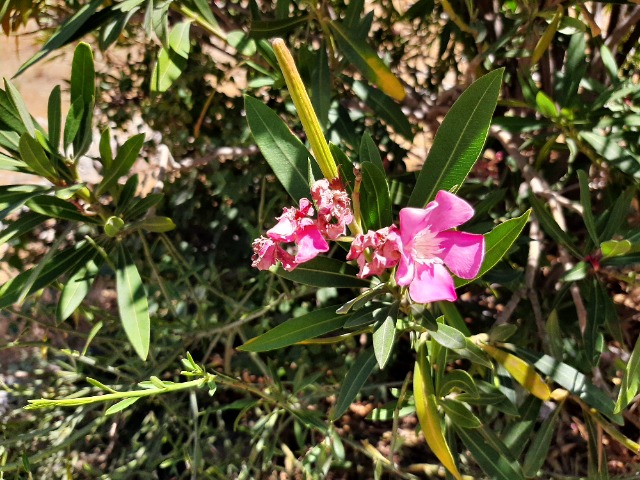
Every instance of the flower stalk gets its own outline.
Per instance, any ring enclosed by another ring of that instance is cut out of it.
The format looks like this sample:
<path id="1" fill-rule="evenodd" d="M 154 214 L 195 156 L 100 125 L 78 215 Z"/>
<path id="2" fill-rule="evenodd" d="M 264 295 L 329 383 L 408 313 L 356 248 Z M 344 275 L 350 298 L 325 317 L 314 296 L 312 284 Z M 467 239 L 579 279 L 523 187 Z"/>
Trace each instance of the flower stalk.
<path id="1" fill-rule="evenodd" d="M 292 56 L 282 39 L 278 38 L 273 41 L 272 45 L 287 85 L 305 132 L 309 140 L 314 155 L 325 178 L 331 181 L 339 178 L 338 169 L 322 131 L 321 127 Z"/>

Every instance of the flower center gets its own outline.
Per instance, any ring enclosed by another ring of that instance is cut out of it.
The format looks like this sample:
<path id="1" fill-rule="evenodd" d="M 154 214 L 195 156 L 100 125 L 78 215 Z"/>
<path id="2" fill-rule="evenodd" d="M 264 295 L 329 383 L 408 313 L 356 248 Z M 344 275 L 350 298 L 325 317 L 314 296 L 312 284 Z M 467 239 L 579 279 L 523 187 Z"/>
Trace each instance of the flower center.
<path id="1" fill-rule="evenodd" d="M 424 229 L 416 235 L 413 241 L 413 258 L 417 261 L 424 264 L 429 263 L 440 263 L 441 261 L 438 255 L 442 252 L 442 248 L 440 246 L 440 240 L 428 229 Z"/>

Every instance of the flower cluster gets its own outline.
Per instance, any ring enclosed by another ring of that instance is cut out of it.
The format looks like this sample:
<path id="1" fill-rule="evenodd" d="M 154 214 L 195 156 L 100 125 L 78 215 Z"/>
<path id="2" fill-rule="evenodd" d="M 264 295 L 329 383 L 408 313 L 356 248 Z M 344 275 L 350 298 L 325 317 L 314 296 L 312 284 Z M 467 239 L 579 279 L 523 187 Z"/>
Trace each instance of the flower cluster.
<path id="1" fill-rule="evenodd" d="M 455 195 L 445 191 L 439 191 L 434 200 L 423 209 L 413 208 L 405 208 L 400 211 L 400 225 L 399 230 L 394 226 L 357 236 L 352 244 L 347 260 L 355 259 L 360 267 L 359 277 L 379 275 L 387 268 L 397 267 L 395 278 L 397 285 L 409 287 L 409 295 L 414 302 L 425 303 L 444 300 L 453 301 L 457 298 L 453 279 L 449 271 L 462 278 L 469 279 L 474 278 L 479 272 L 484 256 L 484 236 L 457 231 L 452 229 L 471 219 L 474 213 L 473 208 L 466 202 Z"/>
<path id="2" fill-rule="evenodd" d="M 330 250 L 326 239 L 335 240 L 345 234 L 347 225 L 353 221 L 353 215 L 350 205 L 350 199 L 346 191 L 338 187 L 332 187 L 326 179 L 315 181 L 311 189 L 312 197 L 318 209 L 318 217 L 313 219 L 314 209 L 312 203 L 306 198 L 300 199 L 299 208 L 292 207 L 283 209 L 283 214 L 277 218 L 278 222 L 274 227 L 267 231 L 267 236 L 261 236 L 253 242 L 252 266 L 261 270 L 268 269 L 279 261 L 285 270 L 292 271 L 300 264 L 315 258 L 318 254 Z M 292 248 L 287 248 L 288 243 Z"/>
<path id="3" fill-rule="evenodd" d="M 434 200 L 424 208 L 405 208 L 400 211 L 399 227 L 393 225 L 378 230 L 356 235 L 346 258 L 358 262 L 360 278 L 382 274 L 388 269 L 396 268 L 395 280 L 398 285 L 408 287 L 409 295 L 414 302 L 425 303 L 444 300 L 453 301 L 457 298 L 452 273 L 461 278 L 470 279 L 478 275 L 484 256 L 484 236 L 458 231 L 454 229 L 472 218 L 474 210 L 467 202 L 446 191 L 439 191 Z M 335 240 L 345 235 L 347 226 L 354 220 L 348 195 L 342 188 L 332 188 L 327 180 L 318 180 L 312 187 L 312 197 L 318 209 L 317 219 L 313 219 L 313 206 L 309 200 L 301 199 L 300 208 L 285 208 L 276 225 L 253 243 L 253 266 L 261 269 L 268 269 L 279 260 L 287 271 L 329 249 L 327 240 Z M 287 243 L 295 245 L 296 253 L 292 253 L 282 246 Z"/>

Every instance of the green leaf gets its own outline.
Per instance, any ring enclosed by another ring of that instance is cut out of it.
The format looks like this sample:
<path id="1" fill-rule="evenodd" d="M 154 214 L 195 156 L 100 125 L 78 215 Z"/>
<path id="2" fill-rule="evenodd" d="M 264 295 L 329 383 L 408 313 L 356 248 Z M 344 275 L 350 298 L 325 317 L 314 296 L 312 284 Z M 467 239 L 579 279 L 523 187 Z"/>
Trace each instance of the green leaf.
<path id="1" fill-rule="evenodd" d="M 141 199 L 139 198 L 134 199 L 127 205 L 123 207 L 122 216 L 129 220 L 135 219 L 147 213 L 151 208 L 155 206 L 164 198 L 164 194 L 157 193 L 159 194 L 150 194 Z"/>
<path id="2" fill-rule="evenodd" d="M 467 429 L 479 428 L 483 423 L 462 403 L 453 399 L 443 398 L 438 400 L 438 404 L 441 405 L 445 413 L 456 427 Z"/>
<path id="3" fill-rule="evenodd" d="M 319 256 L 308 262 L 301 264 L 294 270 L 289 272 L 280 266 L 271 268 L 270 271 L 282 277 L 297 283 L 318 287 L 329 287 L 344 288 L 348 287 L 359 288 L 369 287 L 370 282 L 356 277 L 358 269 L 342 261 L 327 257 Z"/>
<path id="4" fill-rule="evenodd" d="M 580 132 L 580 137 L 593 148 L 598 155 L 602 157 L 609 163 L 623 172 L 640 180 L 640 156 L 634 153 L 624 146 L 623 139 L 613 134 L 606 136 L 601 135 L 595 132 L 584 131 L 586 132 Z"/>
<path id="5" fill-rule="evenodd" d="M 518 415 L 518 410 L 514 404 L 509 399 L 499 388 L 492 384 L 481 380 L 476 380 L 476 385 L 478 388 L 478 395 L 474 396 L 468 393 L 461 393 L 456 396 L 457 400 L 473 405 L 481 405 L 483 406 L 490 405 L 500 411 L 509 415 Z"/>
<path id="6" fill-rule="evenodd" d="M 626 366 L 620 389 L 614 411 L 615 413 L 619 413 L 631 403 L 640 389 L 640 336 L 637 340 Z"/>
<path id="7" fill-rule="evenodd" d="M 359 149 L 359 159 L 361 163 L 370 162 L 377 167 L 383 172 L 385 171 L 381 156 L 377 146 L 369 133 L 365 132 L 362 137 Z"/>
<path id="8" fill-rule="evenodd" d="M 37 174 L 48 179 L 53 179 L 57 178 L 57 174 L 52 164 L 41 145 L 32 137 L 27 133 L 25 133 L 20 137 L 19 148 L 21 158 L 29 167 L 33 171 Z"/>
<path id="9" fill-rule="evenodd" d="M 384 172 L 372 162 L 364 162 L 361 164 L 362 178 L 362 182 L 360 194 L 360 198 L 362 218 L 364 223 L 369 230 L 377 230 L 393 224 L 391 201 L 388 184 Z"/>
<path id="10" fill-rule="evenodd" d="M 174 26 L 169 36 L 169 49 L 161 48 L 156 64 L 152 73 L 151 84 L 151 91 L 154 93 L 162 93 L 169 89 L 171 86 L 180 76 L 187 65 L 190 51 L 190 39 L 189 41 L 190 22 L 180 22 Z"/>
<path id="11" fill-rule="evenodd" d="M 354 93 L 382 119 L 400 135 L 409 140 L 413 139 L 413 132 L 411 124 L 399 105 L 382 91 L 359 81 L 354 81 L 352 86 Z"/>
<path id="12" fill-rule="evenodd" d="M 176 228 L 175 224 L 171 218 L 162 216 L 150 216 L 152 217 L 147 217 L 135 223 L 135 228 L 141 228 L 150 232 L 154 232 L 159 233 L 170 231 Z"/>
<path id="13" fill-rule="evenodd" d="M 88 293 L 96 277 L 103 260 L 102 256 L 97 251 L 95 255 L 73 273 L 66 282 L 60 296 L 56 312 L 56 318 L 58 322 L 62 322 L 68 318 L 80 305 Z"/>
<path id="14" fill-rule="evenodd" d="M 118 250 L 118 257 L 116 275 L 116 283 L 118 310 L 126 335 L 140 358 L 145 361 L 148 355 L 150 339 L 150 320 L 146 293 L 137 267 L 124 246 L 120 244 Z"/>
<path id="15" fill-rule="evenodd" d="M 558 113 L 557 108 L 551 99 L 543 91 L 539 91 L 536 95 L 536 102 L 538 109 L 542 115 L 548 118 L 553 119 L 558 117 Z"/>
<path id="16" fill-rule="evenodd" d="M 70 99 L 72 103 L 78 99 L 82 99 L 86 111 L 92 104 L 95 97 L 95 71 L 93 59 L 93 54 L 90 46 L 84 42 L 80 42 L 74 51 L 74 55 L 72 63 Z"/>
<path id="17" fill-rule="evenodd" d="M 113 159 L 113 155 L 111 147 L 111 132 L 110 127 L 107 127 L 102 133 L 100 137 L 99 145 L 100 161 L 102 164 L 105 171 L 107 171 L 112 167 Z"/>
<path id="18" fill-rule="evenodd" d="M 503 449 L 494 448 L 493 442 L 489 442 L 483 434 L 485 430 L 484 427 L 481 431 L 476 430 L 461 428 L 454 424 L 456 432 L 479 465 L 486 474 L 491 478 L 497 480 L 524 480 L 524 476 L 517 462 L 513 460 L 506 447 L 502 443 Z"/>
<path id="19" fill-rule="evenodd" d="M 354 165 L 347 155 L 338 147 L 334 143 L 329 144 L 330 151 L 337 164 L 340 178 L 349 194 L 353 193 L 353 187 L 355 182 Z"/>
<path id="20" fill-rule="evenodd" d="M 597 234 L 596 225 L 592 210 L 588 175 L 582 170 L 577 170 L 577 174 L 579 182 L 580 192 L 580 201 L 583 208 L 583 218 L 585 226 L 595 246 L 599 244 L 599 238 Z"/>
<path id="21" fill-rule="evenodd" d="M 386 94 L 396 100 L 400 101 L 404 100 L 406 93 L 404 87 L 400 81 L 377 55 L 375 51 L 364 41 L 352 35 L 352 30 L 344 29 L 337 21 L 331 21 L 329 25 L 339 48 L 349 62 L 355 66 L 363 75 L 367 80 L 376 85 Z"/>
<path id="22" fill-rule="evenodd" d="M 245 108 L 248 123 L 255 140 L 262 153 L 274 172 L 276 176 L 292 198 L 297 201 L 304 197 L 309 198 L 310 191 L 308 183 L 309 173 L 309 162 L 310 154 L 302 143 L 289 129 L 276 113 L 261 102 L 249 96 L 245 96 Z M 314 171 L 314 177 L 319 178 Z"/>
<path id="23" fill-rule="evenodd" d="M 463 391 L 473 396 L 478 396 L 479 392 L 473 379 L 470 374 L 463 370 L 452 370 L 444 375 L 441 384 L 438 386 L 437 397 L 444 397 L 450 394 L 455 389 Z"/>
<path id="24" fill-rule="evenodd" d="M 13 107 L 13 112 L 18 113 L 19 120 L 26 130 L 26 131 L 31 137 L 35 137 L 35 126 L 32 118 L 28 111 L 23 99 L 16 87 L 6 78 L 4 80 L 5 89 L 8 100 Z"/>
<path id="25" fill-rule="evenodd" d="M 311 312 L 301 316 L 292 318 L 261 335 L 249 340 L 237 349 L 243 351 L 260 352 L 283 348 L 305 340 L 311 339 L 331 332 L 342 328 L 349 315 L 341 315 L 336 313 L 336 306 L 331 306 Z"/>
<path id="26" fill-rule="evenodd" d="M 537 421 L 542 403 L 539 399 L 532 395 L 529 395 L 519 408 L 519 421 L 512 423 L 501 438 L 506 447 L 508 448 L 514 458 L 519 458 L 522 453 L 525 449 L 530 439 L 535 425 Z"/>
<path id="27" fill-rule="evenodd" d="M 300 25 L 307 23 L 309 20 L 309 14 L 302 14 L 304 15 L 292 16 L 286 18 L 270 20 L 260 20 L 251 22 L 250 33 L 251 37 L 258 39 L 265 38 L 279 37 L 286 34 Z"/>
<path id="28" fill-rule="evenodd" d="M 79 101 L 82 103 L 82 114 L 77 127 L 77 131 L 73 138 L 74 154 L 74 158 L 78 158 L 87 151 L 92 139 L 92 124 L 95 95 L 95 72 L 92 49 L 87 43 L 80 42 L 75 50 L 72 65 L 71 79 L 70 100 L 72 105 Z"/>
<path id="29" fill-rule="evenodd" d="M 557 405 L 553 413 L 545 419 L 535 437 L 532 441 L 523 464 L 523 472 L 526 477 L 533 477 L 537 476 L 538 471 L 543 465 L 548 455 L 553 435 L 561 409 L 561 405 Z"/>
<path id="30" fill-rule="evenodd" d="M 586 41 L 586 36 L 582 33 L 577 33 L 572 35 L 567 50 L 567 60 L 564 67 L 564 75 L 559 79 L 556 96 L 559 102 L 562 107 L 570 107 L 579 103 L 580 98 L 578 92 L 580 81 L 584 78 L 588 64 L 586 61 L 585 54 L 587 48 Z"/>
<path id="31" fill-rule="evenodd" d="M 112 415 L 121 411 L 127 408 L 136 402 L 141 398 L 139 397 L 131 397 L 120 401 L 110 407 L 105 411 L 104 415 L 107 416 Z"/>
<path id="32" fill-rule="evenodd" d="M 28 232 L 45 221 L 49 217 L 31 212 L 25 212 L 17 220 L 7 225 L 0 233 L 0 246 L 15 238 L 19 237 Z"/>
<path id="33" fill-rule="evenodd" d="M 52 150 L 52 152 L 57 153 L 60 146 L 61 132 L 61 91 L 59 86 L 55 86 L 49 97 L 48 106 L 48 120 L 49 144 Z"/>
<path id="34" fill-rule="evenodd" d="M 15 76 L 22 74 L 28 68 L 46 56 L 53 51 L 68 43 L 79 30 L 104 2 L 104 0 L 94 0 L 82 7 L 71 17 L 63 23 L 49 39 L 41 49 L 21 66 Z"/>
<path id="35" fill-rule="evenodd" d="M 82 98 L 77 98 L 71 105 L 66 117 L 63 138 L 63 147 L 66 152 L 68 148 L 73 143 L 79 132 L 82 126 L 84 115 L 84 102 Z"/>
<path id="36" fill-rule="evenodd" d="M 442 323 L 438 323 L 438 329 L 433 331 L 429 331 L 430 336 L 441 345 L 447 348 L 455 350 L 464 348 L 466 347 L 465 336 L 461 332 L 454 328 Z"/>
<path id="37" fill-rule="evenodd" d="M 79 264 L 86 262 L 94 252 L 93 247 L 85 242 L 80 243 L 80 244 L 57 253 L 42 268 L 38 275 L 29 288 L 27 294 L 31 294 L 45 287 L 62 275 L 72 269 Z M 4 284 L 0 288 L 0 310 L 18 302 L 21 293 L 30 280 L 35 268 L 24 271 Z"/>
<path id="38" fill-rule="evenodd" d="M 350 329 L 358 328 L 363 326 L 377 323 L 383 320 L 387 316 L 389 305 L 376 303 L 375 303 L 351 313 L 348 320 L 344 324 L 343 328 Z M 345 314 L 339 311 L 339 308 L 336 313 Z"/>
<path id="39" fill-rule="evenodd" d="M 417 354 L 417 360 L 414 368 L 413 391 L 417 415 L 425 439 L 430 449 L 447 470 L 451 473 L 456 480 L 462 480 L 449 446 L 446 442 L 436 403 L 431 375 L 431 368 L 427 356 L 426 348 L 423 343 L 419 348 Z"/>
<path id="40" fill-rule="evenodd" d="M 634 197 L 636 188 L 632 186 L 624 191 L 616 200 L 614 204 L 610 209 L 608 218 L 604 228 L 600 236 L 603 239 L 610 239 L 616 234 L 626 220 L 627 219 L 627 215 Z"/>
<path id="41" fill-rule="evenodd" d="M 598 340 L 601 334 L 600 327 L 605 323 L 606 309 L 606 299 L 602 297 L 607 293 L 596 285 L 598 281 L 594 279 L 592 293 L 587 300 L 587 321 L 583 337 L 585 354 L 592 367 L 597 366 L 601 351 L 597 351 Z"/>
<path id="42" fill-rule="evenodd" d="M 54 196 L 45 195 L 41 195 L 27 201 L 26 206 L 34 212 L 53 218 L 65 220 L 97 224 L 101 222 L 98 218 L 82 214 L 74 205 L 68 202 Z"/>
<path id="43" fill-rule="evenodd" d="M 127 11 L 110 10 L 109 17 L 105 22 L 99 33 L 98 44 L 101 51 L 107 50 L 119 37 L 133 15 L 138 11 L 139 7 L 136 6 Z M 140 0 L 141 4 L 144 0 Z"/>
<path id="44" fill-rule="evenodd" d="M 377 363 L 373 348 L 369 348 L 364 352 L 360 354 L 350 368 L 345 377 L 337 397 L 337 401 L 330 414 L 330 420 L 334 421 L 341 417 L 344 412 L 346 412 L 349 407 L 367 381 L 369 377 L 374 370 Z"/>
<path id="45" fill-rule="evenodd" d="M 484 366 L 491 369 L 493 366 L 484 353 L 471 339 L 465 337 L 465 344 L 464 348 L 455 349 L 455 352 L 459 355 L 469 360 L 473 363 Z"/>
<path id="46" fill-rule="evenodd" d="M 106 171 L 103 178 L 96 191 L 97 196 L 110 191 L 117 182 L 119 178 L 128 173 L 131 168 L 137 159 L 144 143 L 145 134 L 138 134 L 128 139 L 119 149 L 111 167 Z"/>
<path id="47" fill-rule="evenodd" d="M 574 241 L 569 234 L 562 229 L 548 211 L 540 200 L 530 191 L 529 201 L 533 208 L 537 219 L 545 232 L 557 242 L 565 247 L 571 254 L 577 258 L 582 258 L 581 252 L 577 248 Z"/>
<path id="48" fill-rule="evenodd" d="M 390 357 L 393 347 L 395 338 L 396 322 L 398 314 L 399 304 L 398 302 L 394 302 L 387 310 L 384 320 L 376 329 L 373 334 L 373 346 L 376 359 L 380 369 L 383 369 Z"/>
<path id="49" fill-rule="evenodd" d="M 604 258 L 611 257 L 621 256 L 627 254 L 631 250 L 632 246 L 631 242 L 628 240 L 623 240 L 619 241 L 615 240 L 604 241 L 600 246 Z"/>
<path id="50" fill-rule="evenodd" d="M 618 67 L 615 59 L 610 49 L 606 45 L 602 44 L 600 48 L 601 59 L 610 79 L 614 85 L 619 83 L 618 72 Z"/>
<path id="51" fill-rule="evenodd" d="M 508 220 L 497 226 L 490 232 L 485 235 L 485 256 L 479 272 L 475 279 L 468 280 L 468 279 L 455 278 L 455 284 L 456 288 L 467 284 L 483 276 L 486 272 L 490 270 L 500 261 L 520 235 L 530 216 L 531 210 L 527 210 L 522 216 Z"/>
<path id="52" fill-rule="evenodd" d="M 590 406 L 609 418 L 620 426 L 624 423 L 621 415 L 614 413 L 614 402 L 603 392 L 590 383 L 587 377 L 574 368 L 567 364 L 556 360 L 552 356 L 532 352 L 521 348 L 511 344 L 506 344 L 502 347 L 509 349 L 519 357 L 533 364 L 539 372 L 549 377 L 563 388 L 567 390 Z"/>
<path id="53" fill-rule="evenodd" d="M 10 185 L 6 186 L 0 186 L 0 222 L 8 215 L 24 205 L 28 200 L 36 196 L 42 195 L 48 192 L 50 188 L 34 185 Z"/>
<path id="54" fill-rule="evenodd" d="M 421 208 L 434 198 L 438 190 L 450 190 L 456 186 L 460 186 L 481 154 L 498 98 L 504 69 L 499 69 L 485 75 L 473 83 L 458 99 L 447 114 L 436 134 L 433 144 L 417 180 L 416 184 L 407 206 Z"/>

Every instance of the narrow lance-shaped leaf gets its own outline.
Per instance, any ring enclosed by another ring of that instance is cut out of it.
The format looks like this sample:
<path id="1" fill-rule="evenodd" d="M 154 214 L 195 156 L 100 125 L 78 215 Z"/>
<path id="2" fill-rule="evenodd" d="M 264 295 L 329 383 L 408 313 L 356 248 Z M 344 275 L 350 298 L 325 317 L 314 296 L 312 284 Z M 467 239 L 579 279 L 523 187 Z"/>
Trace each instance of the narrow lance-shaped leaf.
<path id="1" fill-rule="evenodd" d="M 95 279 L 102 262 L 102 256 L 96 252 L 93 258 L 89 259 L 86 264 L 80 266 L 74 274 L 67 280 L 61 293 L 56 312 L 56 317 L 58 322 L 62 322 L 68 318 L 80 305 L 88 293 Z"/>
<path id="2" fill-rule="evenodd" d="M 486 437 L 482 434 L 487 430 L 483 428 L 482 430 L 458 428 L 457 425 L 455 429 L 465 446 L 484 471 L 491 479 L 500 480 L 524 480 L 524 476 L 518 464 L 511 458 L 506 447 L 500 448 L 493 445 L 493 442 L 488 442 Z"/>
<path id="3" fill-rule="evenodd" d="M 4 82 L 6 94 L 15 112 L 17 112 L 20 121 L 31 137 L 35 137 L 35 126 L 32 118 L 28 111 L 23 99 L 16 87 L 8 80 L 4 78 Z"/>
<path id="4" fill-rule="evenodd" d="M 561 405 L 557 405 L 553 413 L 545 419 L 535 437 L 532 441 L 523 465 L 523 472 L 526 477 L 535 477 L 540 469 L 543 465 L 548 455 L 555 428 L 557 424 L 559 414 L 561 410 Z"/>
<path id="5" fill-rule="evenodd" d="M 282 348 L 306 340 L 320 336 L 338 329 L 342 327 L 349 316 L 336 313 L 337 306 L 333 306 L 317 310 L 301 316 L 292 318 L 263 334 L 248 341 L 237 349 L 243 351 L 260 352 Z"/>
<path id="6" fill-rule="evenodd" d="M 127 174 L 137 159 L 144 142 L 145 134 L 138 134 L 128 139 L 119 149 L 111 167 L 106 171 L 103 179 L 97 189 L 96 196 L 109 191 L 121 176 Z"/>
<path id="7" fill-rule="evenodd" d="M 588 175 L 582 170 L 578 170 L 577 175 L 579 180 L 580 192 L 580 199 L 583 210 L 583 219 L 587 230 L 592 240 L 594 245 L 599 245 L 599 240 L 598 235 L 596 230 L 596 226 L 592 211 Z"/>
<path id="8" fill-rule="evenodd" d="M 476 279 L 481 277 L 495 266 L 509 250 L 520 235 L 530 216 L 531 210 L 527 210 L 522 216 L 508 220 L 497 226 L 492 231 L 485 235 L 485 256 L 481 267 Z M 473 281 L 467 279 L 455 278 L 455 286 L 458 287 L 465 285 Z"/>
<path id="9" fill-rule="evenodd" d="M 58 153 L 61 136 L 61 92 L 59 85 L 55 86 L 50 95 L 48 105 L 48 120 L 49 140 L 49 144 L 54 154 Z"/>
<path id="10" fill-rule="evenodd" d="M 436 134 L 433 144 L 417 180 L 416 184 L 407 206 L 421 208 L 434 198 L 438 190 L 450 190 L 456 186 L 460 186 L 481 154 L 498 98 L 504 69 L 499 69 L 485 75 L 472 84 L 456 101 L 446 116 Z"/>
<path id="11" fill-rule="evenodd" d="M 48 179 L 52 179 L 57 177 L 57 175 L 54 168 L 41 145 L 32 137 L 28 133 L 24 133 L 20 139 L 19 147 L 21 158 L 35 173 Z"/>
<path id="12" fill-rule="evenodd" d="M 376 364 L 376 357 L 372 348 L 368 348 L 365 352 L 359 354 L 356 360 L 350 368 L 345 377 L 338 395 L 336 403 L 330 415 L 330 420 L 336 420 L 347 410 L 362 388 L 375 368 Z"/>
<path id="13" fill-rule="evenodd" d="M 417 354 L 417 359 L 414 370 L 413 389 L 417 415 L 426 441 L 429 447 L 446 469 L 453 475 L 456 480 L 463 480 L 459 472 L 455 463 L 453 456 L 444 436 L 437 408 L 433 385 L 431 380 L 430 367 L 427 357 L 427 353 L 424 343 L 419 348 Z"/>
<path id="14" fill-rule="evenodd" d="M 89 19 L 104 2 L 104 0 L 93 0 L 80 8 L 74 15 L 67 20 L 56 31 L 49 39 L 42 48 L 21 66 L 15 76 L 19 75 L 42 58 L 69 42 L 74 35 Z"/>
<path id="15" fill-rule="evenodd" d="M 402 110 L 401 106 L 380 90 L 374 87 L 359 81 L 354 81 L 352 87 L 354 92 L 366 105 L 372 109 L 376 116 L 383 120 L 399 134 L 410 141 L 413 137 L 412 127 L 407 117 Z"/>
<path id="16" fill-rule="evenodd" d="M 116 274 L 116 285 L 119 313 L 126 334 L 135 351 L 142 360 L 146 360 L 148 354 L 150 341 L 150 319 L 147 298 L 139 272 L 134 262 L 122 244 L 120 244 L 118 250 L 118 260 Z"/>
<path id="17" fill-rule="evenodd" d="M 376 52 L 365 42 L 351 35 L 351 31 L 345 29 L 342 25 L 334 21 L 329 24 L 335 39 L 340 50 L 351 63 L 372 83 L 376 85 L 385 93 L 396 100 L 400 101 L 404 100 L 406 94 L 404 87 L 400 81 L 391 71 L 378 56 Z"/>
<path id="18" fill-rule="evenodd" d="M 360 198 L 361 212 L 364 223 L 369 229 L 376 230 L 383 228 L 392 224 L 392 208 L 388 184 L 384 172 L 372 162 L 365 162 L 361 164 L 362 176 L 362 183 L 360 193 Z"/>
<path id="19" fill-rule="evenodd" d="M 294 271 L 287 271 L 280 266 L 271 268 L 272 272 L 282 277 L 297 283 L 318 287 L 327 287 L 344 288 L 348 287 L 359 288 L 368 287 L 371 282 L 356 277 L 358 269 L 344 262 L 332 258 L 319 256 L 310 261 L 297 266 Z"/>
<path id="20" fill-rule="evenodd" d="M 388 309 L 385 317 L 381 324 L 376 329 L 373 334 L 373 345 L 376 359 L 381 370 L 385 366 L 390 357 L 393 348 L 395 337 L 395 327 L 398 313 L 399 303 L 395 302 Z"/>
<path id="21" fill-rule="evenodd" d="M 72 104 L 81 99 L 83 106 L 83 112 L 78 131 L 73 140 L 74 152 L 74 158 L 78 158 L 85 153 L 88 149 L 92 139 L 92 125 L 95 94 L 95 70 L 92 50 L 88 44 L 82 42 L 75 48 L 72 64 L 70 99 Z"/>
<path id="22" fill-rule="evenodd" d="M 276 113 L 261 102 L 249 96 L 245 96 L 245 108 L 248 123 L 255 141 L 280 182 L 294 200 L 298 201 L 302 198 L 309 197 L 310 193 L 308 182 L 309 174 L 309 153 L 302 143 L 289 129 Z"/>
<path id="23" fill-rule="evenodd" d="M 640 389 L 640 337 L 639 337 L 630 356 L 626 366 L 624 375 L 621 384 L 614 412 L 619 413 L 633 400 Z"/>
<path id="24" fill-rule="evenodd" d="M 487 344 L 480 344 L 480 348 L 486 352 L 505 368 L 513 378 L 532 394 L 544 401 L 550 400 L 551 395 L 551 391 L 540 375 L 536 372 L 534 367 L 511 353 L 499 349 Z"/>
<path id="25" fill-rule="evenodd" d="M 175 25 L 169 36 L 169 50 L 163 47 L 160 51 L 156 64 L 152 73 L 151 84 L 151 91 L 155 93 L 161 93 L 167 91 L 171 86 L 179 77 L 187 65 L 190 51 L 190 42 L 189 38 L 190 22 L 182 22 Z"/>
<path id="26" fill-rule="evenodd" d="M 581 258 L 582 255 L 575 245 L 573 240 L 569 234 L 562 229 L 551 215 L 546 209 L 541 201 L 535 197 L 534 193 L 530 193 L 529 200 L 532 206 L 536 216 L 544 231 L 552 237 L 552 238 L 565 247 L 577 258 Z"/>

